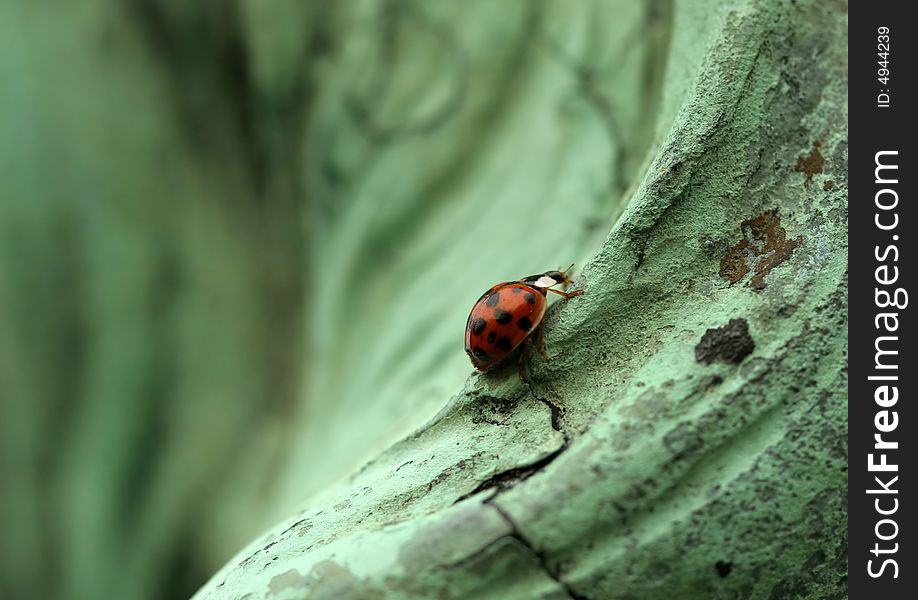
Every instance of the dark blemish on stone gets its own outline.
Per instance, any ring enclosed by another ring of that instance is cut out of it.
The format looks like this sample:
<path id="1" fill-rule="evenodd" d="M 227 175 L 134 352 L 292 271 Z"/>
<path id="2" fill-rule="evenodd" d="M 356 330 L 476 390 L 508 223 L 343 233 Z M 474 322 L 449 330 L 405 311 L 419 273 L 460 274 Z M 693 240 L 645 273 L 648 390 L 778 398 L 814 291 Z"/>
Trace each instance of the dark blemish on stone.
<path id="1" fill-rule="evenodd" d="M 804 184 L 807 188 L 812 182 L 813 176 L 818 173 L 824 173 L 825 158 L 820 153 L 821 142 L 817 140 L 813 144 L 810 154 L 798 157 L 795 167 L 795 171 L 805 173 L 805 179 Z"/>
<path id="2" fill-rule="evenodd" d="M 762 213 L 754 218 L 741 222 L 744 239 L 731 247 L 721 259 L 719 275 L 731 284 L 737 283 L 754 269 L 754 273 L 748 285 L 759 291 L 765 287 L 764 277 L 775 267 L 788 259 L 794 250 L 802 242 L 802 237 L 789 240 L 786 235 L 786 230 L 781 226 L 780 217 L 776 209 Z"/>
<path id="3" fill-rule="evenodd" d="M 500 294 L 497 292 L 495 292 L 487 299 L 486 304 L 487 306 L 492 307 L 496 306 L 500 300 Z"/>
<path id="4" fill-rule="evenodd" d="M 519 319 L 517 323 L 520 328 L 524 331 L 528 332 L 532 327 L 532 321 L 526 316 L 524 316 Z"/>
<path id="5" fill-rule="evenodd" d="M 832 189 L 834 185 L 833 181 L 829 180 L 826 180 L 823 184 L 823 190 L 828 191 Z"/>
<path id="6" fill-rule="evenodd" d="M 730 573 L 732 569 L 732 562 L 720 560 L 715 563 L 715 568 L 718 575 L 722 578 L 726 578 Z"/>
<path id="7" fill-rule="evenodd" d="M 509 324 L 512 320 L 512 314 L 502 309 L 497 308 L 494 313 L 495 320 L 501 324 Z"/>
<path id="8" fill-rule="evenodd" d="M 534 294 L 530 292 L 527 292 L 524 297 L 526 301 L 530 304 L 535 304 L 536 300 L 536 298 Z"/>
<path id="9" fill-rule="evenodd" d="M 488 343 L 489 343 L 493 344 L 496 338 L 496 332 L 492 330 L 492 331 L 489 332 L 487 339 Z"/>
<path id="10" fill-rule="evenodd" d="M 748 323 L 744 318 L 730 319 L 728 324 L 722 327 L 707 330 L 695 348 L 696 361 L 710 364 L 716 360 L 738 364 L 755 349 L 755 344 L 749 333 Z"/>
<path id="11" fill-rule="evenodd" d="M 498 348 L 505 351 L 509 351 L 511 349 L 512 345 L 510 340 L 508 336 L 503 336 L 498 340 L 496 344 Z"/>
<path id="12" fill-rule="evenodd" d="M 474 335 L 479 335 L 483 332 L 485 328 L 487 323 L 486 323 L 485 319 L 478 317 L 473 323 L 472 331 Z"/>

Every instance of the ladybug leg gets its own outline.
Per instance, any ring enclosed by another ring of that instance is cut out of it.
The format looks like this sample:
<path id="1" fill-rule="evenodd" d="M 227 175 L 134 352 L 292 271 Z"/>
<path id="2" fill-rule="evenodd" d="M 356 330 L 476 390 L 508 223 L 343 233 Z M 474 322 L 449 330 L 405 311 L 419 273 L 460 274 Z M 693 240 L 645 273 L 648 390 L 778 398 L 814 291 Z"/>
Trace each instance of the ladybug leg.
<path id="1" fill-rule="evenodd" d="M 562 296 L 565 298 L 569 298 L 582 295 L 584 290 L 580 289 L 576 289 L 571 292 L 567 292 L 550 288 L 546 290 Z"/>
<path id="2" fill-rule="evenodd" d="M 527 337 L 520 349 L 518 361 L 518 372 L 520 380 L 525 384 L 529 384 L 530 382 L 525 370 L 524 362 L 527 351 L 531 345 L 531 339 Z"/>
<path id="3" fill-rule="evenodd" d="M 544 350 L 543 344 L 544 340 L 544 324 L 540 324 L 540 325 L 536 334 L 536 339 L 535 343 L 536 349 L 542 357 L 546 362 L 551 360 L 551 358 Z"/>

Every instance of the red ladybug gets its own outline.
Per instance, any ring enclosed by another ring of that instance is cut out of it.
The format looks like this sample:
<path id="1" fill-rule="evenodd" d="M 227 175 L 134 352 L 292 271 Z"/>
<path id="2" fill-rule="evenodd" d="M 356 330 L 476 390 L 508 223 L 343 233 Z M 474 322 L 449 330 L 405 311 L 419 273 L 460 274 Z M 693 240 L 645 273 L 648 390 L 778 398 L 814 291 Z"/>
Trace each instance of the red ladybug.
<path id="1" fill-rule="evenodd" d="M 566 288 L 571 282 L 567 275 L 567 271 L 550 271 L 514 281 L 497 284 L 482 295 L 474 305 L 468 318 L 465 336 L 465 350 L 476 370 L 485 372 L 499 365 L 520 345 L 530 346 L 534 333 L 536 347 L 544 359 L 549 360 L 542 348 L 543 319 L 547 306 L 547 292 L 552 292 L 567 298 L 582 295 L 582 290 L 567 292 L 551 288 L 559 284 Z M 520 356 L 520 376 L 525 380 L 522 364 L 523 352 Z"/>

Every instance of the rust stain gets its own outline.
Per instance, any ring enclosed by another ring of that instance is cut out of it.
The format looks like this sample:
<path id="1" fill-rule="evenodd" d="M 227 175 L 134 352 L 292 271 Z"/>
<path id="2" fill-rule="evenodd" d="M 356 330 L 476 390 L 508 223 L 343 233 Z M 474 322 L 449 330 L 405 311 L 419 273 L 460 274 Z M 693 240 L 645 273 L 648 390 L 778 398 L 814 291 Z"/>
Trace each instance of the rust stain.
<path id="1" fill-rule="evenodd" d="M 720 265 L 720 276 L 725 279 L 731 284 L 734 284 L 741 280 L 750 270 L 746 260 L 744 249 L 747 243 L 745 239 L 743 241 L 729 249 L 722 259 Z"/>
<path id="2" fill-rule="evenodd" d="M 764 212 L 754 218 L 742 222 L 741 226 L 745 238 L 730 248 L 723 257 L 720 264 L 720 276 L 732 285 L 742 280 L 748 273 L 754 272 L 748 285 L 755 289 L 761 289 L 765 287 L 764 277 L 775 267 L 788 259 L 803 238 L 787 239 L 786 230 L 780 225 L 780 216 L 776 209 Z"/>
<path id="3" fill-rule="evenodd" d="M 807 188 L 812 182 L 813 176 L 818 173 L 824 173 L 825 160 L 820 151 L 822 143 L 818 140 L 813 142 L 813 147 L 808 155 L 799 156 L 795 167 L 795 171 L 805 173 L 805 179 L 804 184 Z"/>

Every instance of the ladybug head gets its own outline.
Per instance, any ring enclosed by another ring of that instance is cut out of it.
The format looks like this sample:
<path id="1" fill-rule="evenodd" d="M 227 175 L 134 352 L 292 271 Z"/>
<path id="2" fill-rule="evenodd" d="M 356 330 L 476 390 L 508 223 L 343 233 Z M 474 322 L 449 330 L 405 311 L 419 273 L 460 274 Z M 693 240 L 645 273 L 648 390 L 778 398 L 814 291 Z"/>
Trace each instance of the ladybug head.
<path id="1" fill-rule="evenodd" d="M 552 279 L 559 284 L 562 284 L 562 287 L 566 289 L 567 287 L 572 281 L 568 275 L 572 268 L 573 268 L 574 264 L 571 264 L 568 268 L 563 271 L 554 271 L 546 272 L 544 275 Z"/>
<path id="2" fill-rule="evenodd" d="M 565 288 L 572 282 L 567 273 L 575 266 L 573 264 L 564 271 L 549 271 L 538 275 L 534 275 L 526 278 L 523 281 L 535 286 L 543 288 L 548 288 L 560 284 Z"/>

